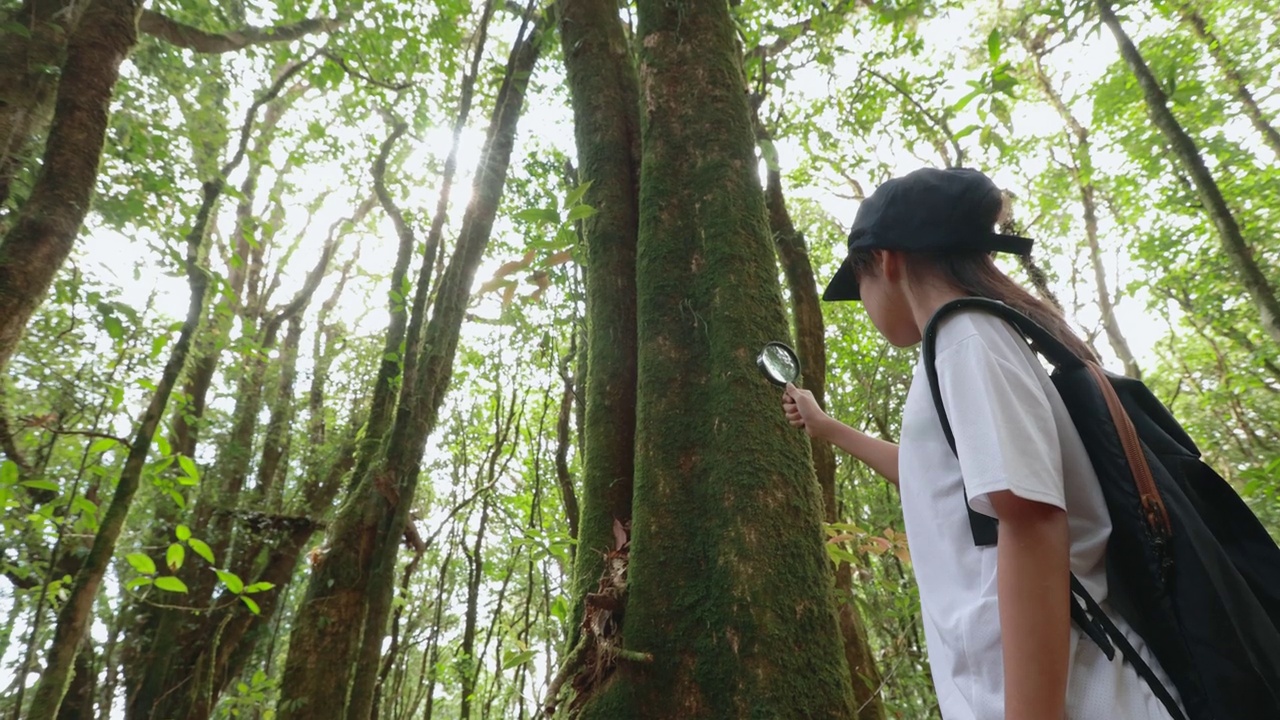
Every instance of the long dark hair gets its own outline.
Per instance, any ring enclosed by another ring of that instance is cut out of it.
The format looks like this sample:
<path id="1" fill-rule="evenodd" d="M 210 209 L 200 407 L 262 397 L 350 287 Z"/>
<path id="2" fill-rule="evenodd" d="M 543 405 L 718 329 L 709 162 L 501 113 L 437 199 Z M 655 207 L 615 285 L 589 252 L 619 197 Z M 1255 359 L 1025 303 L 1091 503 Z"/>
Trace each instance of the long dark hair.
<path id="1" fill-rule="evenodd" d="M 913 280 L 926 281 L 933 279 L 945 282 L 970 295 L 1001 301 L 1026 315 L 1048 330 L 1051 334 L 1082 360 L 1097 362 L 1097 355 L 1071 328 L 1063 316 L 1056 308 L 1034 296 L 997 267 L 991 254 L 983 251 L 939 253 L 907 253 L 906 272 Z M 862 250 L 851 255 L 850 261 L 858 278 L 867 272 L 876 272 L 874 250 Z"/>

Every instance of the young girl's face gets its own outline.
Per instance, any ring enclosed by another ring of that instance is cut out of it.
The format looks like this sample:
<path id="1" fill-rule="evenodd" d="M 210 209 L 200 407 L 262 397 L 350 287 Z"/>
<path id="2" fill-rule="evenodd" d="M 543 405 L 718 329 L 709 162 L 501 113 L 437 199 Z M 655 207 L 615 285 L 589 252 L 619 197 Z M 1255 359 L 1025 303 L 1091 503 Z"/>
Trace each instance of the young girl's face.
<path id="1" fill-rule="evenodd" d="M 920 333 L 908 299 L 902 254 L 894 251 L 875 251 L 875 262 L 859 274 L 858 280 L 861 299 L 874 326 L 895 347 L 909 347 L 920 341 Z"/>

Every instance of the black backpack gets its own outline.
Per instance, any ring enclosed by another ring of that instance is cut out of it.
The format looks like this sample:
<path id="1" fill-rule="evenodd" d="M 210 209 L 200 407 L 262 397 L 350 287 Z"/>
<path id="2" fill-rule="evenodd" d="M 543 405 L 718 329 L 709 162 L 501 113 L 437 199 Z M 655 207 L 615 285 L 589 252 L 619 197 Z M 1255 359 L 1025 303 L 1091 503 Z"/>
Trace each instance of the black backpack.
<path id="1" fill-rule="evenodd" d="M 1163 404 L 1138 380 L 1106 373 L 1096 365 L 1081 361 L 1042 326 L 1002 302 L 981 298 L 964 298 L 942 305 L 930 320 L 923 334 L 923 358 L 935 406 L 954 453 L 955 443 L 942 401 L 935 368 L 936 334 L 942 319 L 956 311 L 973 309 L 995 315 L 1013 325 L 1054 368 L 1050 375 L 1078 430 L 1098 476 L 1113 526 L 1107 550 L 1108 603 L 1145 641 L 1177 689 L 1185 716 L 1145 662 L 1072 575 L 1072 619 L 1113 660 L 1116 646 L 1178 720 L 1280 720 L 1280 550 L 1253 513 L 1224 479 L 1201 461 L 1199 450 Z M 968 509 L 975 545 L 995 545 L 997 535 L 996 520 Z"/>

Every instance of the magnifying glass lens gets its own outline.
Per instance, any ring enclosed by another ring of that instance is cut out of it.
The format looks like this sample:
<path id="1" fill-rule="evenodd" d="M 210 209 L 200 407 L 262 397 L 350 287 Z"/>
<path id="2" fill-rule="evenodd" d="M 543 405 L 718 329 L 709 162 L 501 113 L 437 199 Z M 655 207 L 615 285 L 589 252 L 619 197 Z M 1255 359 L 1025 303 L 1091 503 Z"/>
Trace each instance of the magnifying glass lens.
<path id="1" fill-rule="evenodd" d="M 771 342 L 764 347 L 758 357 L 758 365 L 765 376 L 773 383 L 779 386 L 784 386 L 789 382 L 795 382 L 800 374 L 800 362 L 792 349 L 783 343 Z"/>

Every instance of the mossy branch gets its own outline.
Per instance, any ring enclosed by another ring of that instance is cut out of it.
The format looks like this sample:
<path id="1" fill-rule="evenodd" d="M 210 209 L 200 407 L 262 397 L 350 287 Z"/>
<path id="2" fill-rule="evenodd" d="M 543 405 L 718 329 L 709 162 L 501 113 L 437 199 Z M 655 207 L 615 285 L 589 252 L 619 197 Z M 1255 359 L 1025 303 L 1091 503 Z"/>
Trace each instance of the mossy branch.
<path id="1" fill-rule="evenodd" d="M 139 31 L 179 47 L 205 54 L 219 54 L 238 51 L 250 46 L 272 43 L 288 43 L 311 34 L 332 32 L 341 28 L 346 22 L 345 18 L 313 18 L 290 24 L 263 27 L 251 26 L 223 33 L 211 33 L 176 21 L 156 11 L 144 10 L 138 24 Z"/>

